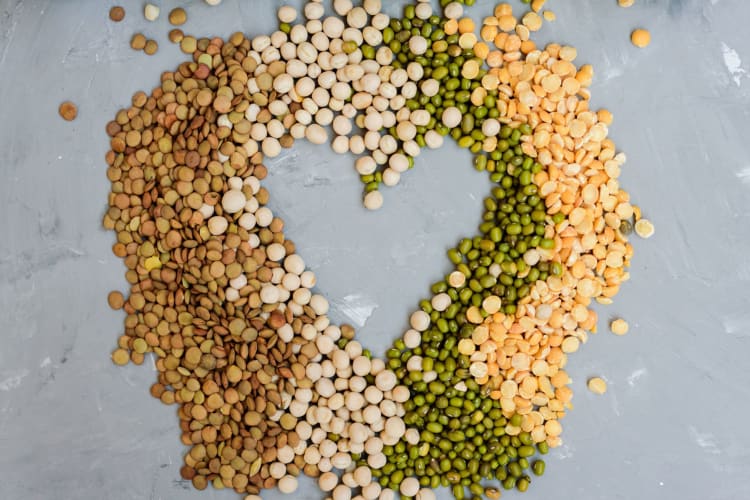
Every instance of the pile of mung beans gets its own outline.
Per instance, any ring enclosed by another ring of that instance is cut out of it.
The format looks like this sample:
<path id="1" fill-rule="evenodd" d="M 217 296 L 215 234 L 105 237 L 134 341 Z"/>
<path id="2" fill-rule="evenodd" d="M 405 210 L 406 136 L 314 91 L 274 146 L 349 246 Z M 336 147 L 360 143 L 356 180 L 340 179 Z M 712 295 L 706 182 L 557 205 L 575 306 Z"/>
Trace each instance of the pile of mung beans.
<path id="1" fill-rule="evenodd" d="M 588 110 L 591 66 L 575 66 L 576 49 L 554 44 L 538 49 L 529 36 L 541 26 L 540 0 L 518 22 L 509 4 L 501 4 L 483 21 L 479 39 L 460 2 L 441 1 L 442 17 L 424 0 L 406 6 L 400 18 L 383 14 L 380 0 L 334 0 L 332 14 L 314 0 L 301 9 L 280 6 L 278 30 L 267 36 L 200 39 L 181 33 L 174 39 L 191 59 L 162 74 L 159 87 L 140 93 L 106 125 L 111 148 L 106 157 L 111 188 L 103 226 L 117 233 L 113 253 L 125 261 L 129 292 L 110 292 L 109 306 L 125 311 L 124 330 L 111 357 L 116 364 L 142 364 L 151 353 L 158 373 L 150 394 L 177 409 L 182 441 L 188 448 L 180 473 L 197 488 L 230 488 L 252 500 L 264 488 L 295 492 L 299 474 L 311 475 L 333 500 L 406 498 L 433 499 L 435 487 L 449 487 L 455 498 L 499 498 L 501 489 L 527 491 L 533 477 L 545 473 L 544 453 L 561 444 L 559 420 L 571 406 L 567 359 L 596 330 L 597 316 L 589 307 L 593 300 L 608 305 L 626 279 L 633 250 L 627 239 L 632 230 L 647 238 L 654 230 L 616 181 L 625 157 L 607 137 L 610 112 Z M 431 294 L 409 318 L 410 327 L 380 359 L 363 347 L 350 326 L 331 323 L 326 297 L 314 291 L 316 278 L 284 231 L 284 222 L 269 209 L 265 162 L 303 138 L 315 144 L 330 143 L 335 152 L 358 155 L 353 165 L 365 187 L 364 206 L 373 210 L 383 205 L 382 185 L 393 186 L 417 163 L 421 148 L 440 148 L 447 135 L 474 154 L 473 167 L 488 174 L 493 183 L 478 230 L 447 252 L 454 269 L 431 287 Z M 177 8 L 169 16 L 173 25 L 183 25 L 187 12 Z M 606 391 L 604 380 L 592 377 L 588 386 L 597 393 Z M 618 319 L 611 328 L 618 336 L 627 332 L 627 323 Z"/>

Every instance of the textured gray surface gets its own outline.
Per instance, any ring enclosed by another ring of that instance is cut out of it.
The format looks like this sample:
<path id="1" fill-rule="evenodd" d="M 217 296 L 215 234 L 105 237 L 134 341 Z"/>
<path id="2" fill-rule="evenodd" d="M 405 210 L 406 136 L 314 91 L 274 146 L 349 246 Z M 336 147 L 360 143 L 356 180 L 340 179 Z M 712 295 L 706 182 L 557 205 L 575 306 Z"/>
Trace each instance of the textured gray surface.
<path id="1" fill-rule="evenodd" d="M 637 241 L 632 277 L 612 306 L 601 310 L 600 331 L 610 316 L 621 315 L 631 322 L 631 333 L 623 339 L 601 332 L 570 360 L 576 408 L 565 420 L 564 446 L 550 455 L 546 474 L 523 498 L 734 500 L 750 498 L 749 364 L 750 336 L 750 126 L 750 41 L 746 29 L 750 5 L 742 0 L 638 0 L 631 10 L 617 9 L 615 0 L 550 0 L 559 20 L 545 26 L 538 39 L 571 43 L 579 49 L 579 60 L 595 64 L 594 105 L 611 108 L 616 118 L 610 134 L 629 158 L 621 181 L 658 227 L 649 242 Z M 179 2 L 163 1 L 160 21 L 150 24 L 141 18 L 139 2 L 124 2 L 129 14 L 120 25 L 106 21 L 109 2 L 0 0 L 0 235 L 0 499 L 231 499 L 233 492 L 193 491 L 178 480 L 182 452 L 173 407 L 163 406 L 147 394 L 155 373 L 150 366 L 115 368 L 108 359 L 123 318 L 106 307 L 107 291 L 124 287 L 123 264 L 109 252 L 113 236 L 99 228 L 108 188 L 103 159 L 107 144 L 103 126 L 136 90 L 155 87 L 161 70 L 175 67 L 184 56 L 166 41 L 168 8 Z M 398 188 L 387 190 L 384 210 L 365 213 L 350 158 L 334 156 L 327 148 L 303 144 L 270 164 L 271 206 L 287 220 L 288 233 L 318 275 L 319 288 L 332 300 L 335 317 L 361 325 L 362 340 L 378 352 L 405 327 L 407 314 L 447 267 L 443 249 L 475 229 L 488 181 L 469 167 L 469 155 L 450 146 L 424 155 Z M 260 33 L 270 29 L 275 8 L 273 1 L 226 0 L 216 9 L 195 0 L 189 4 L 186 31 L 196 34 Z M 127 42 L 135 29 L 157 38 L 162 46 L 155 58 L 131 51 Z M 629 30 L 642 24 L 654 33 L 648 50 L 637 50 L 628 43 Z M 78 102 L 80 113 L 75 123 L 62 122 L 55 110 L 65 98 Z M 600 374 L 611 384 L 608 394 L 597 398 L 585 390 L 585 379 Z M 490 12 L 491 2 L 482 0 L 471 10 L 476 17 Z M 305 488 L 296 498 L 321 498 L 314 488 Z"/>

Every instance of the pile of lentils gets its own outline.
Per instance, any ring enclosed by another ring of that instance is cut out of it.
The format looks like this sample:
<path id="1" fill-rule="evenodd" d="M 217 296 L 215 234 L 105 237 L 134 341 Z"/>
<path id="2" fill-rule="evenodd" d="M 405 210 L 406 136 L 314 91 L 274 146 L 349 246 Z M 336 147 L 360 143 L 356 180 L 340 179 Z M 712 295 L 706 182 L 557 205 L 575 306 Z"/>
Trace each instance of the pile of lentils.
<path id="1" fill-rule="evenodd" d="M 588 110 L 591 66 L 575 67 L 576 49 L 552 44 L 539 50 L 529 36 L 541 26 L 540 1 L 518 22 L 509 4 L 501 4 L 483 22 L 479 39 L 460 2 L 442 2 L 443 17 L 434 13 L 428 1 L 407 5 L 400 19 L 382 13 L 380 0 L 366 0 L 358 7 L 349 0 L 334 0 L 332 16 L 318 0 L 305 3 L 301 18 L 292 6 L 278 8 L 279 30 L 250 39 L 238 32 L 226 40 L 180 36 L 181 49 L 193 58 L 161 76 L 161 85 L 148 94 L 139 91 L 107 126 L 111 148 L 106 157 L 111 188 L 104 226 L 117 234 L 113 252 L 125 261 L 129 293 L 110 292 L 109 305 L 125 311 L 125 329 L 111 358 L 117 364 L 141 364 L 151 352 L 159 375 L 150 393 L 166 404 L 176 404 L 186 453 L 180 474 L 197 488 L 231 488 L 251 500 L 266 487 L 293 493 L 300 472 L 312 477 L 333 500 L 410 498 L 433 499 L 435 487 L 449 487 L 456 498 L 499 498 L 501 488 L 523 491 L 546 469 L 540 455 L 561 444 L 559 420 L 570 407 L 572 393 L 564 366 L 598 323 L 590 301 L 609 304 L 625 280 L 633 249 L 626 239 L 633 228 L 646 238 L 654 230 L 616 181 L 625 157 L 607 137 L 610 112 Z M 373 210 L 383 205 L 381 186 L 395 186 L 424 148 L 439 148 L 447 135 L 475 154 L 474 168 L 488 173 L 493 185 L 478 232 L 447 252 L 454 270 L 432 286 L 432 293 L 410 317 L 410 327 L 379 360 L 356 340 L 351 326 L 331 323 L 327 298 L 313 291 L 317 280 L 284 232 L 284 222 L 269 209 L 265 161 L 301 139 L 358 155 L 354 166 L 365 187 L 364 206 Z"/>

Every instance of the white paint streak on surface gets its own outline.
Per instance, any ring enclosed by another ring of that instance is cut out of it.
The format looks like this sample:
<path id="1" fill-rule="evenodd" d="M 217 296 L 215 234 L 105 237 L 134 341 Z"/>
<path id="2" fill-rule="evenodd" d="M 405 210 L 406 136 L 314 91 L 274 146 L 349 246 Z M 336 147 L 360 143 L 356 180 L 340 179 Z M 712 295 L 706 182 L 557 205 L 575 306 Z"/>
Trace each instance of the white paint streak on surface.
<path id="1" fill-rule="evenodd" d="M 611 393 L 612 409 L 613 413 L 617 416 L 621 416 L 619 401 L 618 400 L 615 393 L 613 393 L 615 392 Z"/>
<path id="2" fill-rule="evenodd" d="M 748 165 L 743 168 L 743 169 L 736 173 L 736 176 L 743 184 L 750 185 L 750 165 Z"/>
<path id="3" fill-rule="evenodd" d="M 614 66 L 608 66 L 602 73 L 600 79 L 600 83 L 604 83 L 624 75 L 624 69 L 620 67 Z"/>
<path id="4" fill-rule="evenodd" d="M 694 442 L 702 449 L 708 453 L 716 455 L 721 454 L 721 451 L 717 445 L 713 433 L 701 433 L 698 429 L 693 426 L 689 426 L 689 431 Z"/>
<path id="5" fill-rule="evenodd" d="M 634 387 L 638 380 L 642 377 L 648 373 L 647 368 L 639 368 L 632 372 L 627 378 L 627 382 L 629 386 Z"/>
<path id="6" fill-rule="evenodd" d="M 4 32 L 0 33 L 0 59 L 0 65 L 4 62 L 14 38 L 22 9 L 23 1 L 19 1 L 13 8 L 12 11 L 4 12 L 3 15 L 7 16 L 6 18 L 9 22 L 9 26 L 4 26 Z M 2 18 L 0 21 L 4 21 Z"/>
<path id="7" fill-rule="evenodd" d="M 560 459 L 565 459 L 572 458 L 574 455 L 574 449 L 572 449 L 569 445 L 564 443 L 563 445 L 558 448 L 557 449 L 557 453 Z"/>
<path id="8" fill-rule="evenodd" d="M 8 377 L 1 381 L 0 382 L 0 391 L 7 392 L 20 386 L 24 378 L 29 374 L 28 370 L 24 369 L 22 371 Z"/>
<path id="9" fill-rule="evenodd" d="M 738 87 L 741 86 L 741 77 L 746 74 L 746 70 L 742 68 L 742 61 L 737 51 L 728 46 L 725 42 L 722 42 L 722 53 L 725 66 L 732 76 L 735 83 Z"/>
<path id="10" fill-rule="evenodd" d="M 750 336 L 750 316 L 741 314 L 739 315 L 733 315 L 724 317 L 721 321 L 724 329 L 727 334 L 739 337 L 746 337 Z"/>
<path id="11" fill-rule="evenodd" d="M 358 327 L 363 327 L 378 305 L 369 298 L 361 294 L 350 294 L 345 296 L 340 300 L 334 301 L 334 305 L 340 312 L 346 316 Z"/>

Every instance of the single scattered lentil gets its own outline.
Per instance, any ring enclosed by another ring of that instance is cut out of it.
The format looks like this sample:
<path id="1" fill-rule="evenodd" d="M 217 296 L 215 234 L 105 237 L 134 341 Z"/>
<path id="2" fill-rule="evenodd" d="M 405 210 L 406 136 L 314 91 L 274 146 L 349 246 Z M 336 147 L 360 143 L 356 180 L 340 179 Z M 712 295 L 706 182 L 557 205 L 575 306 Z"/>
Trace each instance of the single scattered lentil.
<path id="1" fill-rule="evenodd" d="M 111 308 L 115 310 L 118 310 L 122 308 L 125 302 L 124 296 L 121 292 L 117 291 L 113 291 L 108 294 L 108 303 Z"/>
<path id="2" fill-rule="evenodd" d="M 184 34 L 182 30 L 177 28 L 173 28 L 175 29 L 170 30 L 168 34 L 168 39 L 173 43 L 180 43 L 184 37 Z"/>
<path id="3" fill-rule="evenodd" d="M 180 26 L 184 24 L 187 20 L 187 13 L 183 8 L 179 7 L 173 9 L 169 12 L 168 19 L 170 23 L 175 26 Z"/>
<path id="4" fill-rule="evenodd" d="M 151 55 L 155 54 L 158 50 L 158 44 L 155 40 L 151 39 L 147 39 L 143 50 L 147 55 Z"/>
<path id="5" fill-rule="evenodd" d="M 78 111 L 76 106 L 73 102 L 69 101 L 64 101 L 59 105 L 58 112 L 63 119 L 67 121 L 72 121 L 76 119 Z"/>
<path id="6" fill-rule="evenodd" d="M 137 50 L 142 50 L 145 48 L 147 41 L 146 37 L 140 33 L 135 33 L 131 38 L 130 44 L 132 49 Z"/>
<path id="7" fill-rule="evenodd" d="M 121 6 L 113 6 L 109 12 L 109 18 L 114 22 L 119 22 L 123 20 L 126 14 L 125 9 Z"/>
<path id="8" fill-rule="evenodd" d="M 114 363 L 121 366 L 126 364 L 130 361 L 130 356 L 126 350 L 120 348 L 113 351 L 111 356 Z"/>

